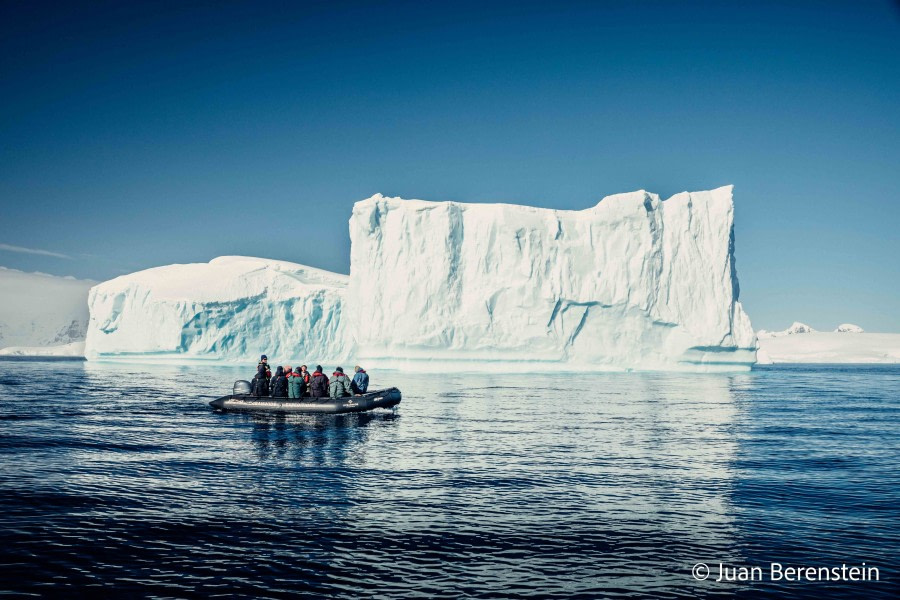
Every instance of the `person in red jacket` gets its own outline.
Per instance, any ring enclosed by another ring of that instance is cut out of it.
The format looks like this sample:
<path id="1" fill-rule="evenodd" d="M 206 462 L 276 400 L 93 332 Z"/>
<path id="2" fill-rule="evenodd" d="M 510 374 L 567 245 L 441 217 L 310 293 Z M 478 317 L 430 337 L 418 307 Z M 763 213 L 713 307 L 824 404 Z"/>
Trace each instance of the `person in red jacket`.
<path id="1" fill-rule="evenodd" d="M 302 365 L 297 373 L 297 374 L 301 379 L 302 383 L 301 392 L 301 397 L 308 397 L 310 394 L 309 383 L 310 385 L 311 375 L 308 371 L 306 365 Z"/>
<path id="2" fill-rule="evenodd" d="M 310 396 L 317 398 L 329 397 L 328 381 L 328 377 L 323 374 L 321 365 L 317 365 L 316 369 L 311 376 L 310 385 Z"/>

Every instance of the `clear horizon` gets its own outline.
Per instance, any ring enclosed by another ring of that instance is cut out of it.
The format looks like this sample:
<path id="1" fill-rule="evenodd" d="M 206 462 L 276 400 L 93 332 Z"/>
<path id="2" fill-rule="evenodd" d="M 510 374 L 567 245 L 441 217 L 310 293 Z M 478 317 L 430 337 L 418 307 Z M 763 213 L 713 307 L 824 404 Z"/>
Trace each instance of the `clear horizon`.
<path id="1" fill-rule="evenodd" d="M 645 189 L 661 196 L 734 184 L 737 268 L 743 304 L 756 329 L 781 330 L 798 320 L 825 331 L 850 321 L 872 332 L 900 332 L 900 235 L 900 168 L 900 11 L 893 1 L 831 2 L 683 4 L 659 2 L 465 4 L 440 7 L 404 2 L 375 7 L 365 3 L 283 4 L 203 3 L 170 7 L 103 3 L 79 6 L 4 5 L 0 59 L 7 90 L 2 98 L 0 266 L 101 281 L 149 267 L 237 254 L 287 260 L 346 274 L 350 268 L 347 223 L 353 203 L 375 193 L 437 201 L 506 202 L 562 209 L 585 209 L 609 194 Z"/>

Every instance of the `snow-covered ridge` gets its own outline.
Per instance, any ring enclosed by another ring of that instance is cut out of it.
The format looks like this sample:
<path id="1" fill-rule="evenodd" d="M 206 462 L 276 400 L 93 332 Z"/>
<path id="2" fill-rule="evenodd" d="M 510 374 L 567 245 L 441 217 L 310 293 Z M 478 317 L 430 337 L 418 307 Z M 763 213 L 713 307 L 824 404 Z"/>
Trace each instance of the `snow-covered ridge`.
<path id="1" fill-rule="evenodd" d="M 11 348 L 7 354 L 11 354 L 14 350 L 23 354 L 28 348 L 66 345 L 84 340 L 88 321 L 87 291 L 97 282 L 89 280 L 80 280 L 70 276 L 61 277 L 40 273 L 26 273 L 18 270 L 0 267 L 0 349 Z"/>
<path id="2" fill-rule="evenodd" d="M 756 337 L 741 306 L 734 257 L 732 190 L 730 186 L 707 192 L 680 193 L 665 201 L 645 191 L 609 196 L 592 208 L 575 212 L 514 205 L 432 202 L 375 196 L 355 204 L 351 221 L 351 269 L 348 301 L 360 358 L 370 365 L 413 366 L 453 363 L 472 369 L 496 361 L 534 368 L 537 363 L 556 363 L 570 369 L 745 369 L 755 362 Z"/>
<path id="3" fill-rule="evenodd" d="M 232 362 L 256 360 L 262 352 L 282 359 L 319 357 L 322 361 L 347 357 L 353 344 L 344 327 L 343 306 L 348 277 L 289 262 L 246 257 L 228 256 L 201 263 L 157 267 L 113 279 L 91 288 L 89 300 L 91 314 L 85 351 L 87 359 L 170 360 L 203 359 Z"/>
<path id="4" fill-rule="evenodd" d="M 790 335 L 813 333 L 817 331 L 810 326 L 796 320 L 790 327 L 782 331 L 775 331 L 759 330 L 757 333 L 758 338 L 762 339 Z"/>
<path id="5" fill-rule="evenodd" d="M 816 333 L 819 332 L 808 325 L 801 322 L 795 321 L 790 327 L 782 331 L 775 331 L 759 330 L 757 333 L 758 338 L 761 339 L 801 334 Z M 860 327 L 853 324 L 846 323 L 838 326 L 834 331 L 836 333 L 862 333 L 865 331 Z"/>

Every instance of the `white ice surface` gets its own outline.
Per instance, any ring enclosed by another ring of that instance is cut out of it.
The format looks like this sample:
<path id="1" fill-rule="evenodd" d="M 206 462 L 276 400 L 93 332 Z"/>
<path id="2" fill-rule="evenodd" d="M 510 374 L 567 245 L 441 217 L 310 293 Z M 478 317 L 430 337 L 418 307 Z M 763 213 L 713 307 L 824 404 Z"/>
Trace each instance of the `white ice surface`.
<path id="1" fill-rule="evenodd" d="M 769 337 L 759 337 L 759 364 L 785 363 L 900 363 L 900 334 L 880 333 L 813 332 L 800 335 Z"/>
<path id="2" fill-rule="evenodd" d="M 733 204 L 730 186 L 707 192 L 680 193 L 665 201 L 644 191 L 606 197 L 596 206 L 582 211 L 561 211 L 513 205 L 423 201 L 375 196 L 355 204 L 351 220 L 351 271 L 347 305 L 356 339 L 359 360 L 370 366 L 478 369 L 506 368 L 587 370 L 620 369 L 687 369 L 691 370 L 748 369 L 755 361 L 756 337 L 739 302 L 733 247 Z"/>
<path id="3" fill-rule="evenodd" d="M 88 360 L 146 360 L 176 362 L 188 360 L 214 360 L 224 362 L 255 362 L 263 352 L 274 358 L 273 364 L 320 361 L 324 363 L 344 359 L 349 355 L 353 343 L 343 324 L 343 304 L 348 277 L 285 261 L 233 256 L 217 258 L 209 262 L 158 267 L 116 278 L 91 288 L 89 303 L 91 313 L 85 353 Z"/>
<path id="4" fill-rule="evenodd" d="M 0 349 L 0 356 L 20 356 L 43 357 L 83 357 L 84 353 L 85 341 L 76 341 L 71 343 L 53 346 L 36 347 L 18 346 L 12 346 Z"/>
<path id="5" fill-rule="evenodd" d="M 0 349 L 16 347 L 25 352 L 24 348 L 36 348 L 61 345 L 84 340 L 88 321 L 87 292 L 96 282 L 65 277 L 60 277 L 39 273 L 31 273 L 0 267 Z"/>

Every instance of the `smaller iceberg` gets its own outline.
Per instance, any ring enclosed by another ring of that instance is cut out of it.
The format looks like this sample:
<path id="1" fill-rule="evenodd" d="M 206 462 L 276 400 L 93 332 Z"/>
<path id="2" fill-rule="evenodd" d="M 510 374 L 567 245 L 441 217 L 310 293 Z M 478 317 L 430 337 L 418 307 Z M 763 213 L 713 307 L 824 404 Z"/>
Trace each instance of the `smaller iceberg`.
<path id="1" fill-rule="evenodd" d="M 216 258 L 208 263 L 178 264 L 149 269 L 116 278 L 93 287 L 88 298 L 90 310 L 85 355 L 90 360 L 132 360 L 200 359 L 223 362 L 254 362 L 262 352 L 286 360 L 332 362 L 349 357 L 352 342 L 345 330 L 342 317 L 347 276 L 284 261 L 235 256 Z"/>

